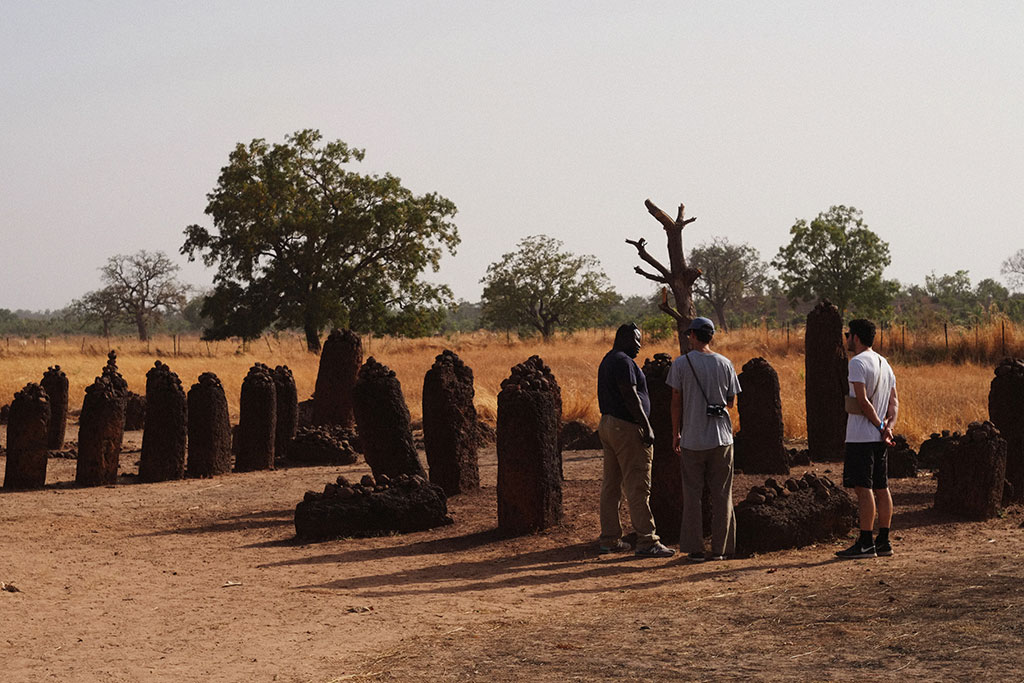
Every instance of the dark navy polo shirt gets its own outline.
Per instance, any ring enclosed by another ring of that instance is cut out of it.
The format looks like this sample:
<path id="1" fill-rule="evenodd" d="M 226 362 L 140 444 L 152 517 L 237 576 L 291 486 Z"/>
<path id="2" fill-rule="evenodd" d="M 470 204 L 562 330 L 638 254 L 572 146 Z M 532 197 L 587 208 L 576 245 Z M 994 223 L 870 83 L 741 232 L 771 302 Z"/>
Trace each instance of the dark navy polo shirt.
<path id="1" fill-rule="evenodd" d="M 620 379 L 629 384 L 635 385 L 645 414 L 650 415 L 650 401 L 645 376 L 634 360 L 621 350 L 612 349 L 603 358 L 598 371 L 598 399 L 601 415 L 610 415 L 620 419 L 635 423 L 635 419 L 626 407 L 626 403 L 618 387 Z"/>

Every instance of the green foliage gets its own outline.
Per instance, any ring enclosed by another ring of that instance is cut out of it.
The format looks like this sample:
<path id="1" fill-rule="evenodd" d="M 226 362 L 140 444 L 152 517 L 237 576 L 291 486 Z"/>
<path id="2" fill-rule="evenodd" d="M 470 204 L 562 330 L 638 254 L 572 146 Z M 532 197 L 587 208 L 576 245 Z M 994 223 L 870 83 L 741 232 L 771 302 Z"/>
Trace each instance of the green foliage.
<path id="1" fill-rule="evenodd" d="M 532 329 L 547 339 L 558 329 L 569 331 L 592 325 L 603 317 L 607 309 L 620 301 L 605 274 L 599 270 L 599 263 L 594 256 L 580 256 L 562 251 L 561 241 L 543 235 L 536 235 L 519 240 L 516 251 L 506 254 L 488 267 L 487 274 L 481 281 L 484 285 L 482 297 L 484 323 L 495 329 Z"/>
<path id="2" fill-rule="evenodd" d="M 1015 290 L 1024 290 L 1024 249 L 1020 249 L 1004 261 L 1001 266 L 1001 274 L 1005 276 L 1009 285 Z"/>
<path id="3" fill-rule="evenodd" d="M 109 328 L 106 307 L 112 306 L 119 310 L 123 318 L 135 325 L 140 340 L 148 340 L 151 326 L 159 323 L 164 315 L 180 310 L 184 306 L 189 288 L 176 280 L 175 275 L 179 269 L 162 251 L 152 252 L 141 250 L 129 255 L 116 255 L 109 258 L 106 265 L 101 268 L 102 279 L 106 286 L 97 292 L 89 294 L 83 301 L 83 306 L 105 322 L 104 331 Z M 93 296 L 98 297 L 94 301 L 88 297 Z"/>
<path id="4" fill-rule="evenodd" d="M 261 138 L 236 146 L 209 197 L 206 212 L 214 220 L 214 233 L 198 225 L 188 226 L 182 251 L 192 259 L 199 253 L 208 266 L 217 265 L 214 290 L 202 312 L 214 321 L 205 333 L 212 338 L 255 335 L 269 326 L 303 328 L 310 350 L 319 350 L 319 333 L 328 326 L 347 326 L 360 330 L 400 329 L 403 319 L 417 328 L 451 297 L 447 287 L 427 285 L 418 278 L 427 267 L 437 272 L 443 251 L 454 252 L 460 238 L 451 219 L 457 213 L 454 203 L 435 193 L 416 196 L 393 175 L 363 175 L 346 169 L 346 165 L 363 160 L 365 152 L 340 141 L 322 143 L 320 131 L 304 130 L 287 137 L 285 143 L 270 145 Z M 231 313 L 237 307 L 245 311 L 244 315 Z"/>
<path id="5" fill-rule="evenodd" d="M 882 311 L 889 305 L 896 286 L 894 282 L 883 281 L 882 274 L 890 259 L 888 244 L 871 231 L 862 220 L 862 213 L 853 207 L 833 206 L 809 223 L 801 218 L 791 227 L 791 244 L 781 247 L 772 264 L 779 272 L 781 281 L 791 302 L 828 298 L 842 311 L 855 310 L 859 312 Z"/>
<path id="6" fill-rule="evenodd" d="M 760 295 L 766 283 L 765 266 L 757 249 L 747 244 L 733 244 L 725 238 L 717 237 L 692 249 L 688 265 L 702 270 L 702 275 L 694 283 L 693 290 L 699 299 L 707 303 L 712 309 L 720 327 L 727 330 L 728 325 L 726 313 L 747 296 Z"/>

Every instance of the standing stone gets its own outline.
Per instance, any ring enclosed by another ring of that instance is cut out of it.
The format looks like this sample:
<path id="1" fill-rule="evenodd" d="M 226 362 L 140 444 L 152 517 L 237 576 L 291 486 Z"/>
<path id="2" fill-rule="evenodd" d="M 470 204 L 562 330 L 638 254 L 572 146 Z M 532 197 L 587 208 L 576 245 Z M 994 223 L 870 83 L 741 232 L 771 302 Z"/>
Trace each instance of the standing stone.
<path id="1" fill-rule="evenodd" d="M 146 417 L 146 397 L 131 391 L 126 391 L 125 398 L 126 402 L 125 415 L 125 431 L 133 431 L 144 429 Z"/>
<path id="2" fill-rule="evenodd" d="M 673 450 L 673 440 L 671 410 L 672 388 L 665 383 L 673 358 L 668 354 L 660 353 L 644 362 L 643 371 L 646 378 L 651 406 L 650 422 L 655 436 L 651 478 L 650 507 L 654 517 L 657 532 L 663 543 L 674 544 L 678 542 L 681 529 L 683 498 L 679 457 Z M 705 524 L 704 529 L 711 529 L 708 518 Z"/>
<path id="3" fill-rule="evenodd" d="M 497 436 L 497 453 L 498 463 L 497 486 L 498 527 L 501 532 L 508 534 L 525 534 L 559 524 L 562 519 L 561 457 L 558 448 L 558 434 L 562 408 L 560 389 L 555 377 L 539 356 L 532 356 L 527 361 L 512 368 L 511 376 L 503 381 L 498 397 Z"/>
<path id="4" fill-rule="evenodd" d="M 139 471 L 139 479 L 147 483 L 184 478 L 185 467 L 187 430 L 187 407 L 186 396 L 178 376 L 160 361 L 156 361 L 153 368 L 147 372 L 146 391 L 146 412 Z"/>
<path id="5" fill-rule="evenodd" d="M 935 508 L 961 517 L 980 520 L 989 519 L 996 515 L 1002 500 L 1006 468 L 1006 443 L 992 423 L 973 422 L 968 426 L 967 433 L 961 437 L 940 464 L 935 499 Z"/>
<path id="6" fill-rule="evenodd" d="M 783 443 L 783 423 L 779 381 L 777 373 L 765 359 L 759 357 L 746 362 L 738 378 L 742 389 L 737 399 L 741 432 L 735 437 L 734 466 L 746 474 L 781 474 L 788 475 L 790 470 L 788 454 Z"/>
<path id="7" fill-rule="evenodd" d="M 411 429 L 410 414 L 399 382 L 394 371 L 370 357 L 359 371 L 357 380 L 353 388 L 355 419 L 365 459 L 375 478 L 383 474 L 394 479 L 402 474 L 426 476 L 416 450 Z"/>
<path id="8" fill-rule="evenodd" d="M 199 376 L 197 383 L 193 384 L 187 395 L 188 429 L 188 447 L 187 476 L 192 477 L 207 477 L 230 472 L 232 456 L 231 447 L 231 428 L 227 401 L 223 387 L 218 377 L 212 373 L 204 373 Z"/>
<path id="9" fill-rule="evenodd" d="M 252 366 L 242 384 L 240 398 L 240 415 L 238 429 L 238 451 L 235 466 L 237 472 L 274 469 L 276 422 L 276 389 L 273 373 L 268 366 L 258 363 Z"/>
<path id="10" fill-rule="evenodd" d="M 423 436 L 430 481 L 440 486 L 448 497 L 479 488 L 479 475 L 477 455 L 478 433 L 474 396 L 473 372 L 453 351 L 445 350 L 437 356 L 431 369 L 425 374 L 422 398 Z"/>
<path id="11" fill-rule="evenodd" d="M 291 370 L 286 366 L 278 366 L 274 367 L 273 376 L 275 384 L 276 406 L 275 458 L 281 459 L 287 457 L 290 442 L 295 437 L 298 424 L 298 404 L 296 384 Z"/>
<path id="12" fill-rule="evenodd" d="M 1004 503 L 1024 502 L 1024 360 L 1020 359 L 1004 358 L 995 369 L 995 376 L 991 382 L 988 403 L 990 420 L 996 426 L 1007 443 L 1006 466 L 1006 479 L 1010 486 L 1005 493 Z"/>
<path id="13" fill-rule="evenodd" d="M 843 333 L 843 321 L 840 311 L 826 299 L 808 313 L 805 336 L 805 390 L 808 443 L 811 458 L 818 461 L 842 459 L 844 451 L 846 420 L 844 397 L 848 391 L 848 370 Z"/>
<path id="14" fill-rule="evenodd" d="M 894 443 L 887 448 L 888 479 L 907 478 L 918 477 L 918 460 L 917 455 L 907 442 L 905 436 L 896 433 L 893 438 Z"/>
<path id="15" fill-rule="evenodd" d="M 39 384 L 29 383 L 20 391 L 16 393 L 10 407 L 7 434 L 6 466 L 4 488 L 9 489 L 23 489 L 42 488 L 45 484 L 48 453 L 47 448 L 47 430 L 50 417 L 50 406 L 48 397 L 45 391 Z"/>
<path id="16" fill-rule="evenodd" d="M 79 420 L 78 453 L 76 468 L 76 483 L 82 486 L 96 486 L 116 484 L 124 427 L 125 394 L 123 389 L 112 375 L 117 374 L 116 367 L 112 370 L 105 368 L 103 374 L 87 387 Z"/>
<path id="17" fill-rule="evenodd" d="M 58 365 L 48 368 L 42 379 L 41 385 L 46 392 L 50 403 L 50 419 L 47 434 L 47 448 L 51 450 L 59 450 L 63 449 L 65 438 L 69 398 L 69 383 L 65 374 Z"/>
<path id="18" fill-rule="evenodd" d="M 350 330 L 336 330 L 331 332 L 323 347 L 315 386 L 312 417 L 313 425 L 352 427 L 354 423 L 353 401 L 354 389 L 362 361 L 362 349 L 360 337 Z"/>
<path id="19" fill-rule="evenodd" d="M 115 392 L 121 395 L 125 400 L 128 394 L 127 383 L 123 378 L 119 372 L 116 361 L 116 351 L 112 350 L 108 354 L 108 360 L 101 372 L 102 376 L 107 378 Z"/>

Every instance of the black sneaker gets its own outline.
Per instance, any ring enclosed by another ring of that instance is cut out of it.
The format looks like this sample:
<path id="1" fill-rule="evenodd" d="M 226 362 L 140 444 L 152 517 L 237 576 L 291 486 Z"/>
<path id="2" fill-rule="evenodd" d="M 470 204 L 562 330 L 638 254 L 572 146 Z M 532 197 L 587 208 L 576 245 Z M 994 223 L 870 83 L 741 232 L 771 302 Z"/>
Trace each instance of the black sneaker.
<path id="1" fill-rule="evenodd" d="M 891 544 L 887 539 L 886 541 L 878 542 L 876 540 L 875 549 L 876 555 L 882 557 L 889 557 L 893 555 L 893 552 Z"/>
<path id="2" fill-rule="evenodd" d="M 693 562 L 705 562 L 706 558 L 704 553 L 689 553 L 687 557 L 688 561 Z"/>
<path id="3" fill-rule="evenodd" d="M 845 550 L 835 552 L 836 557 L 842 559 L 858 559 L 873 558 L 877 556 L 875 547 L 873 544 L 869 546 L 862 546 L 859 540 L 850 547 Z"/>

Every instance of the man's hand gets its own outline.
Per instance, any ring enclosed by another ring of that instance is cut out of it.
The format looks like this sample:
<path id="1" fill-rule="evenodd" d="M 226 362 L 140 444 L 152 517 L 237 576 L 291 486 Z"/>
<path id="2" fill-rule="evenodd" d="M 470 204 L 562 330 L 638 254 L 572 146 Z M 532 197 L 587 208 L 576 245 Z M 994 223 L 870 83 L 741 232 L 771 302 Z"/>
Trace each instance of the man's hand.
<path id="1" fill-rule="evenodd" d="M 641 427 L 641 436 L 642 440 L 645 445 L 653 445 L 655 441 L 655 436 L 652 428 L 649 423 Z"/>
<path id="2" fill-rule="evenodd" d="M 680 437 L 678 433 L 674 433 L 673 438 L 673 451 L 678 455 L 682 456 L 681 450 L 681 446 Z"/>
<path id="3" fill-rule="evenodd" d="M 883 440 L 887 445 L 891 446 L 895 445 L 894 434 L 890 426 L 886 426 L 882 432 L 882 436 Z"/>

